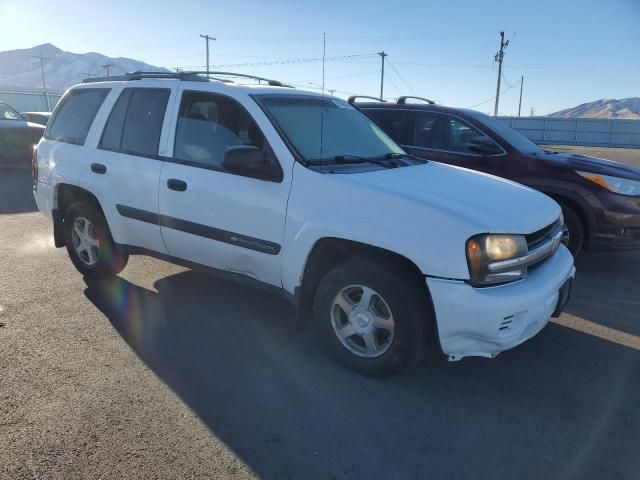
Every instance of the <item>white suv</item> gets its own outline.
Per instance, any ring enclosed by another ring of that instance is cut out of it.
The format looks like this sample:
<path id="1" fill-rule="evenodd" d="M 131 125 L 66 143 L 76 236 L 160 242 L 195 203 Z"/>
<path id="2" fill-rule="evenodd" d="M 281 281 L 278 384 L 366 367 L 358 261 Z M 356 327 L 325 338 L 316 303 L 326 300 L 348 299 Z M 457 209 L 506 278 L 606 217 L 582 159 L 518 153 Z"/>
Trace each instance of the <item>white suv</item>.
<path id="1" fill-rule="evenodd" d="M 202 267 L 272 287 L 296 304 L 299 323 L 314 317 L 318 332 L 338 361 L 364 375 L 385 376 L 419 360 L 433 337 L 451 361 L 470 356 L 492 357 L 534 336 L 565 306 L 575 271 L 571 254 L 561 243 L 563 223 L 559 206 L 543 194 L 502 179 L 409 156 L 363 114 L 341 99 L 289 88 L 273 80 L 250 86 L 193 74 L 136 74 L 95 80 L 70 88 L 58 105 L 34 154 L 35 196 L 40 210 L 52 220 L 56 247 L 66 246 L 72 262 L 83 275 L 99 278 L 121 272 L 130 254 L 145 254 L 193 267 Z"/>

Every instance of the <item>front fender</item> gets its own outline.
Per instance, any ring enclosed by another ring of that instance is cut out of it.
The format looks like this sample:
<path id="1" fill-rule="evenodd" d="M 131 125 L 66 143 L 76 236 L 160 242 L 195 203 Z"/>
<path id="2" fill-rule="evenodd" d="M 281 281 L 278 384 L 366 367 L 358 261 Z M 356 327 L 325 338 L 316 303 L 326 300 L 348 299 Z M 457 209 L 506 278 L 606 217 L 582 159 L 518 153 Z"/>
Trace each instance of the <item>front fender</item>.
<path id="1" fill-rule="evenodd" d="M 429 241 L 417 231 L 409 232 L 389 229 L 363 218 L 337 214 L 333 212 L 324 212 L 307 219 L 295 226 L 288 222 L 285 232 L 285 246 L 282 255 L 282 273 L 283 287 L 292 294 L 296 287 L 300 286 L 308 258 L 317 242 L 326 238 L 334 238 L 357 242 L 390 251 L 405 257 L 417 266 L 423 274 L 463 279 L 469 278 L 463 244 L 459 249 L 456 255 L 452 245 L 450 251 L 433 251 L 433 255 L 426 255 L 425 252 L 430 250 Z M 445 235 L 441 233 L 441 238 Z"/>

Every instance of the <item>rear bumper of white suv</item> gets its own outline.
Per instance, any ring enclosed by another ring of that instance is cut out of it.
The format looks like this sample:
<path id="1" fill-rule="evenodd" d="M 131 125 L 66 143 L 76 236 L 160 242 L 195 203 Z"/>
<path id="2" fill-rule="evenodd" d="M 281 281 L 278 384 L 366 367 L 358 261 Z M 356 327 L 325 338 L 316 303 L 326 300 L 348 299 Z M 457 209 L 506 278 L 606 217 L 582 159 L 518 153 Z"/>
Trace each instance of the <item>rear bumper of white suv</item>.
<path id="1" fill-rule="evenodd" d="M 560 289 L 576 274 L 572 256 L 565 247 L 561 246 L 555 254 L 534 270 L 523 280 L 510 284 L 485 288 L 475 288 L 463 281 L 434 278 L 426 279 L 434 305 L 440 342 L 443 352 L 453 361 L 469 356 L 479 356 L 492 358 L 502 351 L 515 347 L 540 332 L 548 322 L 558 305 Z"/>

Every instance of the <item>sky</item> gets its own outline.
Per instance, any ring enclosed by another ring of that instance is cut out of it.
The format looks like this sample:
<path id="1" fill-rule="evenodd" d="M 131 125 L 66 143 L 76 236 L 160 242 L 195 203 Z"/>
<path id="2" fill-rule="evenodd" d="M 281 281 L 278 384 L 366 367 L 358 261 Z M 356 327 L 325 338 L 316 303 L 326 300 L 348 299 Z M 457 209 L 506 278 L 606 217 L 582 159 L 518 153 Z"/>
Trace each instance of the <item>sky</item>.
<path id="1" fill-rule="evenodd" d="M 344 98 L 353 93 L 378 96 L 380 91 L 380 50 L 387 53 L 383 96 L 416 95 L 431 98 L 440 103 L 492 113 L 498 72 L 493 58 L 499 47 L 499 33 L 502 29 L 510 43 L 505 52 L 499 114 L 517 115 L 520 77 L 524 76 L 522 115 L 542 115 L 596 99 L 640 96 L 640 0 L 464 0 L 446 1 L 418 0 L 338 1 L 236 0 L 232 1 L 194 0 L 172 1 L 122 0 L 96 1 L 48 0 L 0 0 L 0 51 L 31 47 L 47 42 L 74 53 L 97 52 L 113 57 L 127 57 L 170 68 L 205 68 L 205 40 L 198 35 L 208 34 L 217 38 L 211 45 L 211 63 L 218 69 L 259 75 L 293 83 L 302 88 L 321 89 L 322 79 L 323 33 L 326 39 L 325 88 Z"/>

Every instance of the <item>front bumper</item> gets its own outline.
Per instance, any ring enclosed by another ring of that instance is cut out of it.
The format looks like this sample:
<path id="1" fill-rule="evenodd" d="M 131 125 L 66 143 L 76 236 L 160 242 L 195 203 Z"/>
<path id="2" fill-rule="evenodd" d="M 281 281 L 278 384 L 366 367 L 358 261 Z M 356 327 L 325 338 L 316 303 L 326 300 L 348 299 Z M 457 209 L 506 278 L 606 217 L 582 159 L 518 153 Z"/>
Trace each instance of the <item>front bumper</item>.
<path id="1" fill-rule="evenodd" d="M 523 280 L 513 283 L 494 287 L 476 288 L 462 281 L 433 278 L 427 278 L 427 283 L 434 305 L 440 342 L 443 352 L 453 361 L 469 356 L 495 357 L 498 353 L 516 346 L 537 334 L 546 325 L 558 306 L 559 292 L 567 280 L 574 277 L 575 269 L 572 256 L 564 246 L 560 246 L 556 253 L 533 271 Z"/>
<path id="2" fill-rule="evenodd" d="M 596 226 L 589 238 L 589 250 L 593 252 L 614 251 L 626 251 L 640 249 L 640 197 L 623 196 L 609 192 L 599 194 L 601 207 L 596 210 Z"/>

